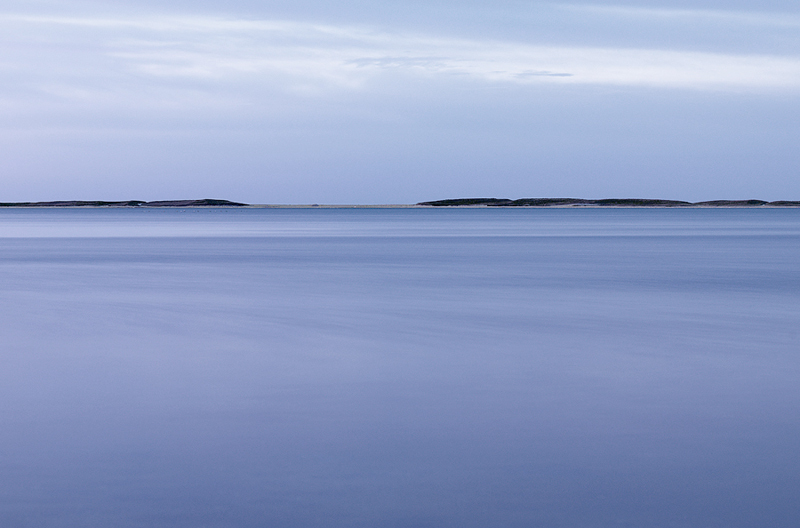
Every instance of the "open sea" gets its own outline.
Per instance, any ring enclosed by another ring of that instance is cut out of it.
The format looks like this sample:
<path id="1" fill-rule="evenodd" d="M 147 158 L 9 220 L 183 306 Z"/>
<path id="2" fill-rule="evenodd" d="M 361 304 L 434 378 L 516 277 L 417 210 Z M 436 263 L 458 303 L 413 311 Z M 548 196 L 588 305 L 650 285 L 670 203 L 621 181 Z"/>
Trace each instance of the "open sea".
<path id="1" fill-rule="evenodd" d="M 0 210 L 0 526 L 7 528 L 111 527 L 438 528 L 605 527 L 723 528 L 800 526 L 800 209 L 4 209 Z"/>

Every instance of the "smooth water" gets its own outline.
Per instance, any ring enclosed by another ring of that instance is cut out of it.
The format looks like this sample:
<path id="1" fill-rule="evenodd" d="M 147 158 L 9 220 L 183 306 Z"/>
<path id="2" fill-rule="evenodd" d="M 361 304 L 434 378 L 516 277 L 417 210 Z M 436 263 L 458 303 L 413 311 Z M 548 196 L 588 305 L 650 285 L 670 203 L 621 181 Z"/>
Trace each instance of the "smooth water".
<path id="1" fill-rule="evenodd" d="M 800 209 L 726 209 L 417 209 L 347 210 L 311 209 L 47 210 L 5 209 L 0 218 L 0 527 L 796 527 L 800 518 Z"/>

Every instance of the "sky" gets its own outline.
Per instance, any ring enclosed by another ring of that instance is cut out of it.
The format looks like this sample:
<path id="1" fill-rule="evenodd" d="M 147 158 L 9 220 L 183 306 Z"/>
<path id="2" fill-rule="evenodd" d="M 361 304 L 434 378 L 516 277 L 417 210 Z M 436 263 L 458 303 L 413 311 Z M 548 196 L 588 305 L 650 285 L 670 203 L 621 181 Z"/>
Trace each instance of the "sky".
<path id="1" fill-rule="evenodd" d="M 407 203 L 457 197 L 533 197 L 800 200 L 800 5 L 795 1 L 708 0 L 551 2 L 499 0 L 278 0 L 140 0 L 136 1 L 2 0 L 0 4 L 0 201 L 172 199 L 218 198 L 254 203 Z"/>

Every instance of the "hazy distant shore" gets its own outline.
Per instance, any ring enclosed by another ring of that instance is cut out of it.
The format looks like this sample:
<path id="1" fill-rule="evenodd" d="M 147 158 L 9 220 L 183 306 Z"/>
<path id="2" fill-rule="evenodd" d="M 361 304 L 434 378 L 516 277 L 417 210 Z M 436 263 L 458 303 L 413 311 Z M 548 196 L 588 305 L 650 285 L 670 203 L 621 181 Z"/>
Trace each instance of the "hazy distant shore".
<path id="1" fill-rule="evenodd" d="M 629 208 L 749 208 L 800 207 L 800 201 L 721 200 L 694 202 L 654 199 L 601 199 L 597 200 L 566 198 L 525 198 L 516 200 L 492 198 L 459 198 L 422 202 L 414 204 L 250 204 L 217 199 L 153 201 L 148 202 L 136 200 L 122 201 L 58 201 L 36 202 L 0 202 L 0 207 L 11 208 L 175 208 L 198 207 L 207 208 L 224 207 L 247 208 L 315 208 L 330 209 L 353 208 L 422 208 L 443 207 L 447 208 L 520 207 L 574 208 L 578 207 L 599 208 L 604 207 Z"/>

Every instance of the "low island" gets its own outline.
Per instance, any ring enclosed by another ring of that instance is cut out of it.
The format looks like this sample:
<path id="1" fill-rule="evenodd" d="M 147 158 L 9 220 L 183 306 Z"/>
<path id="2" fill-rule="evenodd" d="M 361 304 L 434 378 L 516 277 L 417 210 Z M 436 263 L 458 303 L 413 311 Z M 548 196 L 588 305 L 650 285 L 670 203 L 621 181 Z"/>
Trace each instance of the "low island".
<path id="1" fill-rule="evenodd" d="M 631 207 L 800 207 L 800 201 L 777 201 L 769 202 L 761 200 L 720 200 L 697 202 L 692 202 L 658 199 L 602 199 L 596 200 L 569 198 L 524 198 L 515 200 L 494 198 L 461 198 L 422 202 L 418 203 L 419 206 L 442 207 L 486 206 L 491 207 Z"/>
<path id="2" fill-rule="evenodd" d="M 0 207 L 243 207 L 249 204 L 216 199 L 202 199 L 200 200 L 186 200 L 152 201 L 148 202 L 139 200 L 119 201 L 59 201 L 37 202 L 0 202 Z"/>
<path id="3" fill-rule="evenodd" d="M 35 202 L 0 202 L 0 207 L 45 208 L 166 208 L 211 207 L 266 208 L 395 208 L 464 207 L 544 207 L 557 208 L 580 207 L 637 207 L 660 208 L 701 208 L 724 207 L 749 208 L 780 207 L 800 207 L 800 201 L 724 200 L 694 202 L 658 199 L 619 198 L 603 199 L 553 198 L 524 198 L 515 200 L 502 198 L 458 198 L 420 202 L 415 204 L 345 205 L 328 205 L 312 204 L 308 205 L 250 204 L 218 199 L 146 201 L 137 200 L 119 201 L 57 201 Z"/>

